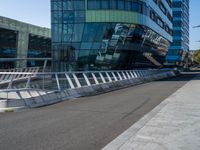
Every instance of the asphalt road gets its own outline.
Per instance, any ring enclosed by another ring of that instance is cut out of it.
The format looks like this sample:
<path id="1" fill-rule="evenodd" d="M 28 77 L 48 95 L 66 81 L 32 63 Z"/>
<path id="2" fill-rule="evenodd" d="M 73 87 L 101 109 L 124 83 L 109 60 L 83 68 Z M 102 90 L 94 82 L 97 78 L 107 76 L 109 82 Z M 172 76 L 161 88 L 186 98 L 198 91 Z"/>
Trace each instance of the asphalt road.
<path id="1" fill-rule="evenodd" d="M 185 74 L 175 78 L 157 81 L 128 88 L 100 95 L 96 96 L 81 98 L 74 100 L 64 102 L 46 107 L 12 113 L 4 113 L 0 114 L 0 150 L 96 150 L 100 149 L 115 138 L 135 122 L 182 86 L 195 76 L 193 74 Z"/>

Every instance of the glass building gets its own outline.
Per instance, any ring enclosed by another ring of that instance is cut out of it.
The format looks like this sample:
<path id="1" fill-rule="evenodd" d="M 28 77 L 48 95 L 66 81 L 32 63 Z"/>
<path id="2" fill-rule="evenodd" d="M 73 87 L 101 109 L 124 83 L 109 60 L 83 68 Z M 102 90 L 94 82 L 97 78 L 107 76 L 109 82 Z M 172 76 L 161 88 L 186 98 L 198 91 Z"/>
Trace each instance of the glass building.
<path id="1" fill-rule="evenodd" d="M 138 67 L 162 67 L 169 46 L 172 41 L 172 5 L 171 0 L 51 0 L 52 45 L 53 67 L 53 71 L 95 70 L 111 70 L 132 69 Z"/>
<path id="2" fill-rule="evenodd" d="M 187 57 L 189 50 L 189 0 L 174 0 L 172 1 L 173 7 L 173 42 L 169 50 L 169 52 L 167 56 L 167 63 L 165 64 L 172 65 L 182 66 L 185 65 L 187 62 Z"/>

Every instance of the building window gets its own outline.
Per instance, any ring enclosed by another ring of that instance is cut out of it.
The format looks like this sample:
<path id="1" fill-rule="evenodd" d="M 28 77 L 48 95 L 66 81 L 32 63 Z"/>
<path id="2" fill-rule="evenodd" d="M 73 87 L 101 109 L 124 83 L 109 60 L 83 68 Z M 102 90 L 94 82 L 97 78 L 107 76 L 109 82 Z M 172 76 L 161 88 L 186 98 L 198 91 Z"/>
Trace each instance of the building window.
<path id="1" fill-rule="evenodd" d="M 88 0 L 88 9 L 100 9 L 101 7 L 101 3 L 100 2 L 102 1 L 98 0 Z"/>
<path id="2" fill-rule="evenodd" d="M 164 14 L 166 14 L 166 10 L 167 11 L 163 3 L 161 2 L 160 1 L 159 6 L 160 8 Z"/>
<path id="3" fill-rule="evenodd" d="M 117 1 L 118 3 L 118 9 L 123 10 L 124 10 L 124 3 L 125 5 L 124 0 L 119 0 Z"/>
<path id="4" fill-rule="evenodd" d="M 117 1 L 115 0 L 110 0 L 110 9 L 117 9 Z"/>
<path id="5" fill-rule="evenodd" d="M 137 12 L 142 13 L 142 4 L 134 2 L 132 4 L 132 11 L 133 11 Z"/>
<path id="6" fill-rule="evenodd" d="M 158 25 L 163 28 L 164 28 L 164 23 L 160 17 L 158 17 L 157 20 Z"/>
<path id="7" fill-rule="evenodd" d="M 101 0 L 101 8 L 104 9 L 109 9 L 109 0 Z"/>
<path id="8" fill-rule="evenodd" d="M 85 8 L 85 1 L 81 0 L 78 0 L 74 1 L 74 9 L 77 10 L 84 10 Z"/>

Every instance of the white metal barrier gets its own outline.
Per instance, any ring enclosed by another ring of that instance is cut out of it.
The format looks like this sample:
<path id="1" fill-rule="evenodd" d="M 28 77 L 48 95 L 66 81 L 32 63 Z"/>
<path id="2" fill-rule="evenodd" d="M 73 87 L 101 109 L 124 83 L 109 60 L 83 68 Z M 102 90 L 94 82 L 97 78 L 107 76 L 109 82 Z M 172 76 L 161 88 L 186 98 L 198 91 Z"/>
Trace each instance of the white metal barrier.
<path id="1" fill-rule="evenodd" d="M 98 71 L 76 72 L 46 72 L 44 73 L 38 72 L 39 68 L 35 67 L 37 68 L 27 68 L 23 70 L 12 70 L 9 72 L 0 72 L 0 89 L 12 89 L 29 88 L 33 88 L 49 90 L 55 90 L 70 89 L 81 88 L 81 87 L 94 85 L 103 84 L 111 82 L 115 82 L 125 80 L 137 78 L 145 78 L 151 75 L 159 73 L 166 72 L 167 71 L 157 70 L 140 70 L 108 71 Z M 23 71 L 21 72 L 17 72 L 19 71 Z"/>
<path id="2" fill-rule="evenodd" d="M 0 84 L 3 84 L 8 83 L 12 84 L 13 81 L 23 80 L 24 79 L 28 79 L 30 76 L 31 73 L 31 77 L 37 76 L 36 75 L 39 71 L 40 68 L 38 67 L 31 67 L 29 68 L 22 68 L 10 69 L 0 70 L 1 71 L 0 76 Z"/>
<path id="3" fill-rule="evenodd" d="M 43 73 L 39 72 L 35 67 L 29 70 L 27 69 L 23 72 L 16 72 L 12 71 L 8 72 L 0 72 L 0 77 L 4 76 L 4 77 L 8 82 L 3 82 L 6 80 L 0 80 L 0 112 L 2 107 L 3 108 L 21 107 L 19 108 L 28 107 L 36 107 L 50 104 L 65 100 L 72 98 L 94 94 L 100 92 L 110 91 L 110 90 L 137 84 L 139 83 L 167 77 L 174 76 L 175 75 L 173 71 L 165 70 L 143 70 L 105 71 L 98 71 L 76 72 L 47 72 Z M 23 78 L 23 80 L 19 79 Z"/>

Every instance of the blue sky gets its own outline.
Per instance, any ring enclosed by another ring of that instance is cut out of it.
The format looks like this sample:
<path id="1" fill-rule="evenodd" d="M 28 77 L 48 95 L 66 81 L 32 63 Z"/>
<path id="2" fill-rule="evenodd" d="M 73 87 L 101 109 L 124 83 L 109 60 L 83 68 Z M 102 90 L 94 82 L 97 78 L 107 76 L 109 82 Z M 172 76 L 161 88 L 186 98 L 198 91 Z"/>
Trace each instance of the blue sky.
<path id="1" fill-rule="evenodd" d="M 18 20 L 29 23 L 45 27 L 50 27 L 50 0 L 0 0 L 0 15 L 3 16 Z"/>
<path id="2" fill-rule="evenodd" d="M 50 0 L 0 0 L 0 15 L 3 16 L 12 18 L 18 20 L 37 25 L 44 27 L 50 27 Z M 190 0 L 191 3 L 190 8 L 190 26 L 192 27 L 196 25 L 200 25 L 200 16 L 199 12 L 200 6 L 200 0 Z M 190 49 L 200 49 L 200 42 L 196 42 L 200 40 L 200 28 L 190 28 Z"/>

